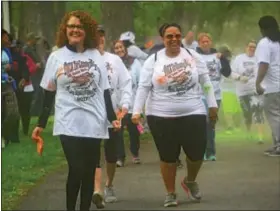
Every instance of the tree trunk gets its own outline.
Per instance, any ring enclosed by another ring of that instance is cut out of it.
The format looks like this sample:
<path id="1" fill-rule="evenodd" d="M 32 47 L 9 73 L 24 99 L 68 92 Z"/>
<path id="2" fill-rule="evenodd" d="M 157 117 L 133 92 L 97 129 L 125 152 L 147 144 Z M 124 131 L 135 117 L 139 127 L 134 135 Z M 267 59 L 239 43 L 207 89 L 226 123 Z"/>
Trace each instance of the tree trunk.
<path id="1" fill-rule="evenodd" d="M 113 40 L 118 39 L 119 39 L 121 33 L 125 32 L 126 31 L 130 31 L 134 32 L 133 11 L 133 6 L 134 2 L 113 2 L 101 1 L 100 3 L 101 7 L 103 24 L 106 31 L 106 39 L 109 46 Z"/>
<path id="2" fill-rule="evenodd" d="M 39 3 L 40 22 L 41 34 L 45 39 L 46 41 L 52 45 L 54 44 L 56 29 L 56 24 L 57 22 L 54 9 L 54 3 L 53 1 L 49 1 L 43 2 L 43 1 Z"/>

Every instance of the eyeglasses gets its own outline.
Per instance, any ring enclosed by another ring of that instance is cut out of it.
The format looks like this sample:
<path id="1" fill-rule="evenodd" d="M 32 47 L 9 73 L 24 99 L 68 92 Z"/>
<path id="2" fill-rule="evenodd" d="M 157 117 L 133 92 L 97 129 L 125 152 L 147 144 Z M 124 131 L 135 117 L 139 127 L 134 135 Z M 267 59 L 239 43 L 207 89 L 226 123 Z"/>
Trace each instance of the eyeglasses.
<path id="1" fill-rule="evenodd" d="M 172 34 L 169 34 L 165 36 L 166 38 L 170 40 L 174 38 L 178 40 L 180 40 L 182 36 L 181 34 L 174 34 L 176 35 Z"/>
<path id="2" fill-rule="evenodd" d="M 69 24 L 65 25 L 68 27 L 66 28 L 74 29 L 76 28 L 82 30 L 85 28 L 81 25 Z"/>

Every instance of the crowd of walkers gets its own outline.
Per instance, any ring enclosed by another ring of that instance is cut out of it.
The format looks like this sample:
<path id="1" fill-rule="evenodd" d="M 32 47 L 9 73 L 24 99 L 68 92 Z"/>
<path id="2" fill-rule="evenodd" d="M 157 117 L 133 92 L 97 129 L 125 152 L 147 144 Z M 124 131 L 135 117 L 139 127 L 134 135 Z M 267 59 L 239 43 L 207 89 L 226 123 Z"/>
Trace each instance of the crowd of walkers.
<path id="1" fill-rule="evenodd" d="M 140 164 L 140 135 L 142 131 L 143 119 L 146 119 L 159 155 L 160 163 L 160 170 L 167 194 L 164 201 L 164 207 L 178 206 L 175 187 L 177 167 L 183 167 L 180 160 L 181 148 L 185 154 L 187 171 L 185 177 L 181 182 L 181 186 L 192 200 L 201 201 L 201 193 L 196 179 L 204 160 L 216 161 L 215 130 L 219 108 L 222 102 L 229 104 L 224 108 L 230 111 L 235 109 L 236 102 L 240 102 L 249 136 L 253 124 L 258 127 L 259 142 L 263 141 L 264 112 L 271 129 L 274 142 L 272 148 L 264 152 L 271 156 L 280 156 L 280 33 L 278 24 L 273 16 L 263 16 L 258 23 L 263 37 L 259 42 L 252 40 L 247 43 L 246 52 L 234 57 L 228 48 L 215 49 L 211 35 L 207 33 L 199 33 L 196 40 L 193 32 L 189 32 L 183 39 L 181 26 L 175 23 L 165 23 L 159 29 L 159 35 L 163 42 L 143 50 L 135 44 L 135 34 L 131 32 L 124 32 L 111 45 L 106 43 L 106 29 L 97 23 L 88 13 L 81 11 L 74 11 L 66 14 L 62 20 L 57 34 L 56 45 L 47 59 L 45 65 L 36 58 L 32 47 L 38 38 L 31 33 L 25 48 L 21 48 L 21 43 L 13 42 L 9 34 L 2 29 L 2 90 L 7 91 L 2 93 L 2 101 L 7 102 L 2 110 L 2 119 L 13 119 L 15 125 L 19 124 L 18 117 L 8 118 L 10 107 L 9 101 L 15 102 L 14 111 L 18 108 L 22 121 L 24 134 L 28 134 L 30 104 L 35 86 L 29 78 L 41 68 L 41 86 L 43 94 L 42 105 L 37 125 L 32 133 L 32 137 L 40 136 L 46 126 L 54 104 L 55 110 L 54 115 L 53 136 L 59 136 L 68 165 L 68 174 L 66 188 L 66 208 L 70 211 L 75 210 L 78 194 L 80 190 L 80 210 L 89 211 L 92 202 L 100 209 L 105 207 L 105 203 L 117 202 L 117 198 L 113 184 L 116 168 L 125 166 L 124 129 L 128 130 L 133 164 Z M 103 139 L 106 169 L 105 187 L 102 191 L 101 143 Z M 6 142 L 18 140 L 18 129 L 13 131 L 5 130 L 3 137 Z M 221 88 L 223 83 L 236 86 L 237 97 L 229 92 L 224 94 Z M 7 123 L 2 125 L 2 129 L 10 127 Z M 15 100 L 10 100 L 13 95 Z"/>

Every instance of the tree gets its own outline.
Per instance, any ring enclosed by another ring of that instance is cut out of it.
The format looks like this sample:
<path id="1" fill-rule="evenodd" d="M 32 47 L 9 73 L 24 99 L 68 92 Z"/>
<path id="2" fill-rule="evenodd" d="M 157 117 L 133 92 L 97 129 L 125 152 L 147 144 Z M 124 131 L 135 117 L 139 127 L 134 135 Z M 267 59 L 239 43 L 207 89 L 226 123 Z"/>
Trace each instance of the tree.
<path id="1" fill-rule="evenodd" d="M 134 2 L 113 2 L 101 1 L 100 3 L 102 15 L 102 24 L 103 24 L 106 31 L 106 35 L 107 43 L 111 43 L 114 40 L 119 38 L 120 34 L 126 31 L 130 31 L 134 32 L 134 23 L 133 10 L 133 6 Z"/>

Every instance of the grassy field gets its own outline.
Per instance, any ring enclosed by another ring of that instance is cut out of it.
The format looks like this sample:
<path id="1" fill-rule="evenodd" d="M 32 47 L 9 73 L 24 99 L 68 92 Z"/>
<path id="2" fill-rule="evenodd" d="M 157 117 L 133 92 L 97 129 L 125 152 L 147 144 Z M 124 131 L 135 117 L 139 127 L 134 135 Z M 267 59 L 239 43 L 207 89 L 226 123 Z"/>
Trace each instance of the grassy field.
<path id="1" fill-rule="evenodd" d="M 17 144 L 9 144 L 6 148 L 2 149 L 2 179 L 1 183 L 2 187 L 2 210 L 10 210 L 14 209 L 18 202 L 21 197 L 26 194 L 29 189 L 37 183 L 42 178 L 47 174 L 65 163 L 64 157 L 60 145 L 60 143 L 57 138 L 52 136 L 52 118 L 50 118 L 49 124 L 43 133 L 43 137 L 45 141 L 44 151 L 42 157 L 38 156 L 36 150 L 36 144 L 32 141 L 30 137 L 24 137 L 21 133 L 21 143 Z M 35 120 L 33 120 L 30 129 L 33 129 Z"/>
<path id="2" fill-rule="evenodd" d="M 39 157 L 36 151 L 36 144 L 28 137 L 21 136 L 21 144 L 11 144 L 6 148 L 2 150 L 2 210 L 11 210 L 16 209 L 20 199 L 27 193 L 29 189 L 40 182 L 44 176 L 66 164 L 60 143 L 58 138 L 52 136 L 52 129 L 53 119 L 50 118 L 48 125 L 43 133 L 43 137 L 45 141 L 43 156 Z M 224 126 L 225 125 L 221 114 L 221 117 L 217 129 L 217 142 L 224 141 L 236 142 L 245 141 L 246 133 L 243 126 L 240 126 L 240 129 L 235 131 L 231 134 L 225 133 Z M 143 134 L 141 137 L 141 143 L 146 142 L 152 139 L 150 134 Z M 266 140 L 270 140 L 269 132 L 267 132 Z M 125 140 L 127 140 L 127 135 L 125 132 Z M 35 120 L 31 121 L 34 126 Z M 33 129 L 33 125 L 29 129 Z"/>

